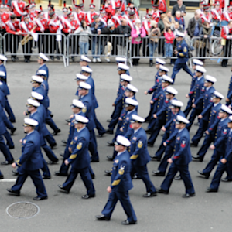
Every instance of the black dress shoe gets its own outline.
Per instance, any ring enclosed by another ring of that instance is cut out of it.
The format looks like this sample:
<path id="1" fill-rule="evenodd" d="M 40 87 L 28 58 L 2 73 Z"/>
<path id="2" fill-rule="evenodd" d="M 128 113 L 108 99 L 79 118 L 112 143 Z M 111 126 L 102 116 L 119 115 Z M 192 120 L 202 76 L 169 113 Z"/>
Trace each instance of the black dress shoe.
<path id="1" fill-rule="evenodd" d="M 152 171 L 152 175 L 155 176 L 165 176 L 165 173 L 163 172 L 156 171 Z"/>
<path id="2" fill-rule="evenodd" d="M 198 171 L 199 174 L 203 177 L 207 179 L 210 177 L 210 174 L 203 173 L 202 171 Z"/>
<path id="3" fill-rule="evenodd" d="M 9 121 L 12 123 L 16 123 L 16 119 L 12 120 Z"/>
<path id="4" fill-rule="evenodd" d="M 106 121 L 110 123 L 111 121 L 111 119 L 109 119 Z"/>
<path id="5" fill-rule="evenodd" d="M 132 221 L 124 220 L 126 221 L 122 221 L 121 224 L 124 225 L 128 225 L 137 224 L 137 221 Z"/>
<path id="6" fill-rule="evenodd" d="M 104 173 L 105 176 L 111 176 L 111 174 L 112 174 L 110 170 L 105 170 Z"/>
<path id="7" fill-rule="evenodd" d="M 169 194 L 169 191 L 167 190 L 160 189 L 159 188 L 158 193 Z"/>
<path id="8" fill-rule="evenodd" d="M 108 146 L 114 146 L 114 143 L 112 142 L 108 142 Z"/>
<path id="9" fill-rule="evenodd" d="M 57 143 L 50 145 L 51 149 L 53 149 L 57 147 Z"/>
<path id="10" fill-rule="evenodd" d="M 146 129 L 145 132 L 149 134 L 152 132 L 148 129 Z"/>
<path id="11" fill-rule="evenodd" d="M 160 162 L 159 161 L 162 159 L 156 156 L 150 156 L 152 160 Z"/>
<path id="12" fill-rule="evenodd" d="M 229 183 L 230 182 L 232 182 L 232 179 L 222 178 L 221 181 Z"/>
<path id="13" fill-rule="evenodd" d="M 2 175 L 0 175 L 0 179 L 4 179 L 4 176 Z"/>
<path id="14" fill-rule="evenodd" d="M 95 137 L 101 138 L 105 136 L 104 135 L 105 133 L 101 134 L 100 134 Z"/>
<path id="15" fill-rule="evenodd" d="M 100 162 L 99 159 L 91 159 L 91 162 Z"/>
<path id="16" fill-rule="evenodd" d="M 107 156 L 108 161 L 114 161 L 114 157 L 112 156 Z"/>
<path id="17" fill-rule="evenodd" d="M 70 119 L 68 119 L 64 120 L 68 123 L 70 123 Z"/>
<path id="18" fill-rule="evenodd" d="M 16 58 L 14 57 L 10 58 L 12 59 L 12 62 L 16 62 Z"/>
<path id="19" fill-rule="evenodd" d="M 55 172 L 55 176 L 68 176 L 68 174 L 67 173 Z"/>
<path id="20" fill-rule="evenodd" d="M 8 146 L 9 149 L 12 150 L 10 149 L 15 149 L 15 148 L 14 144 L 13 146 Z"/>
<path id="21" fill-rule="evenodd" d="M 219 191 L 217 189 L 213 189 L 207 188 L 207 191 L 205 192 L 210 193 L 215 193 Z"/>
<path id="22" fill-rule="evenodd" d="M 153 144 L 148 142 L 147 145 L 147 146 L 152 147 L 153 147 Z"/>
<path id="23" fill-rule="evenodd" d="M 18 176 L 19 174 L 20 173 L 16 170 L 12 170 L 12 176 Z"/>
<path id="24" fill-rule="evenodd" d="M 197 160 L 201 162 L 203 162 L 203 156 L 192 156 L 193 160 L 197 161 Z"/>
<path id="25" fill-rule="evenodd" d="M 62 140 L 61 142 L 65 144 L 67 144 L 67 140 Z"/>
<path id="26" fill-rule="evenodd" d="M 112 134 L 110 135 L 114 134 L 113 130 L 108 130 L 107 129 L 106 134 Z"/>
<path id="27" fill-rule="evenodd" d="M 18 191 L 14 191 L 11 189 L 7 189 L 7 191 L 8 191 L 10 195 L 16 196 L 20 196 L 20 192 Z"/>
<path id="28" fill-rule="evenodd" d="M 196 195 L 195 193 L 186 193 L 181 197 L 185 198 L 189 198 L 192 197 Z"/>
<path id="29" fill-rule="evenodd" d="M 49 198 L 46 196 L 41 197 L 37 196 L 32 199 L 36 201 L 45 200 Z"/>
<path id="30" fill-rule="evenodd" d="M 12 128 L 11 130 L 10 128 L 11 134 L 12 136 L 16 130 L 16 128 Z"/>
<path id="31" fill-rule="evenodd" d="M 177 175 L 173 178 L 176 180 L 181 180 L 182 179 L 180 175 Z"/>
<path id="32" fill-rule="evenodd" d="M 7 161 L 1 162 L 1 165 L 9 165 L 13 163 L 15 161 L 13 160 L 11 161 Z"/>
<path id="33" fill-rule="evenodd" d="M 56 60 L 60 60 L 60 56 L 55 57 L 58 59 Z"/>
<path id="34" fill-rule="evenodd" d="M 60 153 L 60 156 L 63 157 L 63 153 Z"/>
<path id="35" fill-rule="evenodd" d="M 153 193 L 147 193 L 142 196 L 144 197 L 152 197 L 157 195 L 156 192 L 151 192 Z"/>
<path id="36" fill-rule="evenodd" d="M 112 219 L 109 217 L 107 217 L 103 215 L 98 215 L 97 214 L 96 219 L 102 221 L 108 221 Z"/>
<path id="37" fill-rule="evenodd" d="M 52 165 L 54 165 L 58 163 L 60 161 L 58 160 L 56 161 L 51 161 L 47 162 L 47 164 Z"/>
<path id="38" fill-rule="evenodd" d="M 53 132 L 53 135 L 56 135 L 61 132 L 60 128 L 57 129 L 57 130 Z"/>
<path id="39" fill-rule="evenodd" d="M 90 195 L 86 194 L 87 195 L 83 195 L 82 198 L 83 199 L 89 199 L 95 197 L 95 194 Z"/>
<path id="40" fill-rule="evenodd" d="M 95 174 L 93 173 L 91 173 L 91 179 L 95 179 Z"/>
<path id="41" fill-rule="evenodd" d="M 51 176 L 43 176 L 43 179 L 51 179 Z"/>
<path id="42" fill-rule="evenodd" d="M 135 175 L 131 178 L 134 179 L 141 179 L 141 177 L 136 174 L 133 174 Z"/>
<path id="43" fill-rule="evenodd" d="M 192 141 L 190 144 L 191 147 L 197 147 L 198 145 L 193 143 Z"/>
<path id="44" fill-rule="evenodd" d="M 64 193 L 68 193 L 66 194 L 70 193 L 70 190 L 68 190 L 64 189 L 62 185 L 58 185 L 59 189 L 60 187 L 60 192 Z"/>

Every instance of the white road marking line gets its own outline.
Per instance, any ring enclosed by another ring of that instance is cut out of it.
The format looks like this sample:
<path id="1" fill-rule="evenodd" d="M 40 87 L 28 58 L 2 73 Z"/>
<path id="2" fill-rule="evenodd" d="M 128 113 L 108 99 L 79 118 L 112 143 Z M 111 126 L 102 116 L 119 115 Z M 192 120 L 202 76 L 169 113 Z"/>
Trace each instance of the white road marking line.
<path id="1" fill-rule="evenodd" d="M 0 179 L 0 182 L 16 182 L 16 179 Z"/>

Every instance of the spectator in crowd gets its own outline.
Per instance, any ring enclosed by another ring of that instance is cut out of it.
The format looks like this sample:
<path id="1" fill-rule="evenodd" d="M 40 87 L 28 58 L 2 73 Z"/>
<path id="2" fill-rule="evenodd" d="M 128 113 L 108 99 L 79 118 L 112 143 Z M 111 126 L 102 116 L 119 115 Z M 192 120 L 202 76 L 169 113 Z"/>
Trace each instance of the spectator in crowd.
<path id="1" fill-rule="evenodd" d="M 186 14 L 186 7 L 187 6 L 183 5 L 183 0 L 177 0 L 177 4 L 173 6 L 172 15 L 173 16 L 175 17 L 176 16 L 176 12 L 179 11 L 181 13 L 181 17 L 184 17 Z"/>
<path id="2" fill-rule="evenodd" d="M 122 36 L 118 38 L 117 37 L 118 41 L 117 47 L 118 49 L 118 56 L 125 56 L 127 52 L 127 41 L 131 34 L 131 27 L 127 25 L 127 23 L 126 19 L 121 19 L 121 25 L 116 28 L 114 33 L 117 34 L 124 35 L 122 38 Z"/>
<path id="3" fill-rule="evenodd" d="M 135 24 L 135 25 L 132 30 L 132 57 L 139 57 L 140 55 L 140 53 L 139 53 L 142 43 L 142 38 L 145 37 L 146 33 L 144 27 L 143 27 L 140 19 L 136 19 Z M 132 63 L 134 66 L 138 66 L 138 64 L 139 58 L 134 58 L 132 59 Z"/>
<path id="4" fill-rule="evenodd" d="M 200 36 L 200 32 L 202 27 L 202 21 L 200 17 L 200 12 L 198 11 L 196 11 L 194 17 L 191 19 L 190 20 L 188 25 L 187 32 L 191 39 L 194 36 Z"/>
<path id="5" fill-rule="evenodd" d="M 210 47 L 208 46 L 210 41 L 209 41 L 211 34 L 212 28 L 210 26 L 210 21 L 206 22 L 207 21 L 204 21 L 202 27 L 201 36 L 200 34 L 201 38 L 201 41 L 202 39 L 200 46 L 200 57 L 206 57 L 207 47 Z M 204 62 L 204 59 L 199 59 L 203 62 Z"/>
<path id="6" fill-rule="evenodd" d="M 89 26 L 87 26 L 87 22 L 83 20 L 82 20 L 79 28 L 77 29 L 76 33 L 80 34 L 79 42 L 80 52 L 81 55 L 87 55 L 89 47 L 89 35 L 91 34 L 91 30 Z"/>
<path id="7" fill-rule="evenodd" d="M 175 20 L 173 16 L 171 15 L 171 11 L 169 10 L 167 10 L 166 15 L 163 20 L 165 27 L 165 32 L 167 27 L 171 28 L 172 31 L 174 28 Z"/>
<path id="8" fill-rule="evenodd" d="M 181 17 L 181 12 L 180 11 L 176 11 L 175 20 L 175 21 L 179 23 L 179 27 L 182 27 L 183 31 L 185 30 L 185 21 L 183 17 Z"/>
<path id="9" fill-rule="evenodd" d="M 172 28 L 167 27 L 166 30 L 165 37 L 166 41 L 165 46 L 166 54 L 166 58 L 171 58 L 173 54 L 173 42 L 175 37 L 171 29 Z"/>
<path id="10" fill-rule="evenodd" d="M 152 59 L 153 55 L 155 52 L 158 45 L 159 37 L 161 34 L 156 21 L 151 21 L 151 25 L 149 33 L 149 55 L 150 59 L 149 60 L 149 66 L 152 67 L 153 65 Z"/>
<path id="11" fill-rule="evenodd" d="M 93 58 L 93 62 L 96 63 L 98 61 L 100 64 L 101 62 L 101 60 L 99 56 L 102 52 L 102 40 L 103 38 L 99 35 L 101 35 L 101 31 L 104 27 L 104 23 L 100 21 L 99 16 L 95 15 L 94 17 L 94 21 L 95 22 L 91 23 L 91 33 L 99 36 L 96 36 L 92 37 L 91 44 L 91 50 Z M 97 50 L 96 52 L 96 48 L 97 46 Z M 98 54 L 95 54 L 96 53 Z"/>
<path id="12" fill-rule="evenodd" d="M 162 14 L 159 21 L 158 26 L 158 27 L 160 30 L 161 37 L 162 36 L 164 36 L 165 31 L 165 27 L 164 23 L 163 19 L 164 21 L 165 16 L 166 15 Z M 163 38 L 159 40 L 158 53 L 161 54 L 161 52 L 163 57 L 165 56 L 164 53 L 164 45 L 165 41 Z"/>

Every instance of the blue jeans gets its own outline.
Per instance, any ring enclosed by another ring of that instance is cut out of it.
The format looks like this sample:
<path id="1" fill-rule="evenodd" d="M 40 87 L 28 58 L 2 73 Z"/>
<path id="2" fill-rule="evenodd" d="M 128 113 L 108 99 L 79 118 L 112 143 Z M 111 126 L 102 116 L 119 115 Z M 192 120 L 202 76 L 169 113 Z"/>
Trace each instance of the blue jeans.
<path id="1" fill-rule="evenodd" d="M 165 46 L 166 53 L 166 57 L 172 57 L 173 55 L 173 44 L 169 43 L 166 43 Z"/>
<path id="2" fill-rule="evenodd" d="M 79 42 L 80 50 L 80 54 L 82 55 L 84 55 L 82 54 L 87 55 L 89 47 L 89 43 L 87 42 Z"/>
<path id="3" fill-rule="evenodd" d="M 100 39 L 103 39 L 104 38 L 99 38 L 99 39 L 95 38 L 92 38 L 92 42 L 91 40 L 92 44 L 91 47 L 91 51 L 93 58 L 98 58 L 99 56 L 100 54 L 101 56 L 102 50 L 102 43 Z M 96 56 L 95 54 L 96 51 Z M 97 50 L 96 48 L 97 46 Z"/>
<path id="4" fill-rule="evenodd" d="M 155 52 L 158 45 L 158 43 L 156 42 L 150 41 L 149 44 L 149 54 L 150 60 L 152 60 L 153 55 Z"/>

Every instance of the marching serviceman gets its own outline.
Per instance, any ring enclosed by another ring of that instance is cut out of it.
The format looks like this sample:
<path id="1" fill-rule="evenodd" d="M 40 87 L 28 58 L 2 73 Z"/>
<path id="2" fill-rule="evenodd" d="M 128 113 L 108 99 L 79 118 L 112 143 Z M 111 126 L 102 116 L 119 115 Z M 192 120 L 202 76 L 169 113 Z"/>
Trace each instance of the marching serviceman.
<path id="1" fill-rule="evenodd" d="M 133 129 L 133 133 L 130 138 L 131 145 L 130 146 L 128 150 L 130 155 L 130 159 L 132 160 L 132 171 L 131 176 L 133 177 L 135 173 L 142 179 L 144 183 L 146 188 L 146 193 L 142 196 L 145 197 L 149 197 L 156 196 L 156 189 L 154 185 L 152 183 L 149 177 L 149 173 L 147 167 L 147 165 L 150 160 L 149 151 L 148 153 L 147 144 L 147 137 L 145 131 L 142 127 L 142 123 L 146 120 L 136 115 L 132 115 L 131 124 L 131 128 Z"/>
<path id="2" fill-rule="evenodd" d="M 227 172 L 227 177 L 222 181 L 227 182 L 231 182 L 232 180 L 232 162 L 231 158 L 232 152 L 232 129 L 231 131 L 232 125 L 232 116 L 230 116 L 228 122 L 227 127 L 228 125 L 228 133 L 224 135 L 223 134 L 223 138 L 219 143 L 215 143 L 214 145 L 217 149 L 218 146 L 222 146 L 224 147 L 224 151 L 220 158 L 220 160 L 218 163 L 217 169 L 212 180 L 210 184 L 210 186 L 207 190 L 208 193 L 213 192 L 217 192 L 220 184 L 220 180 L 222 176 L 225 171 Z"/>
<path id="3" fill-rule="evenodd" d="M 221 107 L 220 111 L 219 116 L 220 119 L 215 122 L 215 125 L 217 125 L 217 130 L 214 143 L 213 145 L 210 145 L 210 149 L 214 150 L 214 152 L 212 156 L 211 157 L 210 162 L 208 162 L 207 166 L 202 170 L 204 171 L 198 171 L 199 174 L 203 177 L 207 179 L 208 179 L 212 170 L 213 170 L 217 163 L 220 159 L 221 156 L 224 156 L 225 150 L 225 145 L 222 143 L 221 142 L 223 139 L 226 134 L 227 136 L 228 130 L 228 129 L 227 125 L 230 120 L 229 121 L 229 117 L 232 113 L 232 112 L 226 105 L 222 104 Z"/>
<path id="4" fill-rule="evenodd" d="M 195 119 L 202 111 L 203 109 L 203 103 L 202 98 L 204 91 L 204 84 L 205 80 L 203 75 L 206 71 L 203 67 L 199 66 L 196 66 L 196 79 L 195 84 L 192 90 L 190 91 L 189 96 L 192 95 L 193 95 L 193 101 L 192 108 L 193 108 L 189 119 L 190 123 L 186 127 L 189 131 Z"/>
<path id="5" fill-rule="evenodd" d="M 200 118 L 200 125 L 197 131 L 195 136 L 192 139 L 191 146 L 197 146 L 200 140 L 203 135 L 203 133 L 207 130 L 210 116 L 210 112 L 208 109 L 210 108 L 208 108 L 213 101 L 213 100 L 215 89 L 213 85 L 217 81 L 216 78 L 206 75 L 204 87 L 204 91 L 201 98 L 202 98 L 203 106 L 203 110 L 199 116 L 197 117 Z"/>
<path id="6" fill-rule="evenodd" d="M 168 161 L 171 165 L 169 169 L 168 173 L 166 177 L 162 183 L 159 192 L 160 193 L 168 194 L 169 193 L 169 189 L 177 172 L 179 171 L 180 175 L 183 180 L 186 190 L 186 193 L 182 197 L 187 198 L 194 196 L 195 196 L 195 192 L 190 174 L 189 169 L 189 164 L 192 160 L 190 148 L 190 136 L 188 131 L 185 125 L 189 123 L 187 119 L 180 115 L 177 115 L 176 120 L 176 127 L 178 130 L 175 141 L 175 147 L 174 151 L 173 158 L 168 159 Z"/>
<path id="7" fill-rule="evenodd" d="M 37 74 L 38 70 L 45 70 L 46 72 L 46 79 L 48 82 L 49 76 L 49 70 L 47 66 L 46 65 L 46 61 L 50 60 L 42 53 L 39 54 L 38 62 L 40 65 L 39 69 L 36 71 Z"/>
<path id="8" fill-rule="evenodd" d="M 47 200 L 47 195 L 46 191 L 40 171 L 43 167 L 43 156 L 40 147 L 40 135 L 35 129 L 36 126 L 38 126 L 38 122 L 31 118 L 24 118 L 24 131 L 27 135 L 21 140 L 22 144 L 22 154 L 18 161 L 11 164 L 13 168 L 19 167 L 19 175 L 16 181 L 16 184 L 9 189 L 8 190 L 10 195 L 14 195 L 18 196 L 20 195 L 20 191 L 22 187 L 28 176 L 30 176 L 36 188 L 37 196 L 32 199 L 35 200 Z"/>
<path id="9" fill-rule="evenodd" d="M 87 189 L 87 194 L 82 196 L 82 199 L 89 199 L 95 197 L 95 191 L 94 187 L 89 170 L 90 164 L 90 156 L 88 152 L 89 143 L 90 139 L 90 135 L 89 131 L 86 126 L 89 120 L 85 117 L 80 115 L 75 115 L 75 127 L 78 131 L 74 138 L 72 148 L 69 148 L 71 154 L 69 158 L 64 161 L 66 165 L 71 165 L 72 167 L 70 171 L 70 173 L 67 178 L 63 185 L 59 185 L 60 191 L 62 192 L 69 193 L 72 186 L 73 186 L 74 182 L 77 177 L 78 173 L 79 173 L 84 184 Z"/>
<path id="10" fill-rule="evenodd" d="M 107 189 L 109 194 L 108 201 L 105 206 L 100 215 L 96 216 L 97 220 L 102 220 L 109 221 L 114 210 L 117 202 L 119 200 L 127 216 L 127 220 L 122 221 L 122 225 L 128 225 L 137 223 L 137 219 L 129 197 L 128 191 L 132 189 L 131 168 L 131 163 L 130 156 L 127 149 L 131 144 L 129 140 L 123 136 L 119 135 L 116 140 L 115 145 L 115 150 L 117 151 L 117 155 L 114 162 L 112 170 L 111 181 L 111 185 Z"/>
<path id="11" fill-rule="evenodd" d="M 4 86 L 5 92 L 5 109 L 8 114 L 10 122 L 14 123 L 15 121 L 16 123 L 16 118 L 13 112 L 8 99 L 8 97 L 6 96 L 10 94 L 8 85 L 7 84 L 7 73 L 6 69 L 4 65 L 4 61 L 8 59 L 4 56 L 0 54 L 0 72 L 2 72 L 1 76 L 0 77 L 2 82 Z"/>
<path id="12" fill-rule="evenodd" d="M 203 62 L 199 60 L 195 59 L 193 59 L 193 67 L 192 67 L 195 72 L 193 75 L 190 86 L 190 94 L 186 94 L 186 98 L 189 98 L 188 102 L 186 106 L 186 110 L 185 108 L 184 112 L 186 118 L 192 109 L 193 99 L 193 94 L 191 94 L 193 91 L 194 85 L 195 87 L 196 77 L 196 66 L 200 66 L 203 67 Z"/>
<path id="13" fill-rule="evenodd" d="M 173 69 L 173 73 L 171 77 L 173 80 L 173 84 L 174 84 L 176 76 L 180 69 L 182 69 L 192 77 L 193 77 L 193 75 L 191 71 L 187 65 L 187 62 L 189 58 L 188 55 L 188 47 L 185 40 L 184 39 L 185 34 L 183 33 L 178 33 L 176 38 L 177 42 L 176 50 L 174 52 L 177 56 L 178 57 L 176 61 Z"/>
<path id="14" fill-rule="evenodd" d="M 215 139 L 215 134 L 217 130 L 217 124 L 214 123 L 217 122 L 218 122 L 220 118 L 219 115 L 218 117 L 221 108 L 221 104 L 220 102 L 224 97 L 223 95 L 216 91 L 214 92 L 213 103 L 209 104 L 209 105 L 206 109 L 205 108 L 201 114 L 203 116 L 205 115 L 203 114 L 208 114 L 208 111 L 210 111 L 210 117 L 207 130 L 205 133 L 206 133 L 206 136 L 204 140 L 203 144 L 195 157 L 194 155 L 192 159 L 201 161 L 202 162 L 205 155 L 212 141 L 213 143 Z M 196 144 L 197 142 L 192 139 L 192 142 Z"/>

